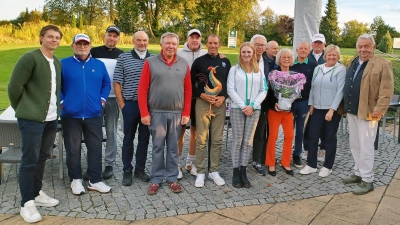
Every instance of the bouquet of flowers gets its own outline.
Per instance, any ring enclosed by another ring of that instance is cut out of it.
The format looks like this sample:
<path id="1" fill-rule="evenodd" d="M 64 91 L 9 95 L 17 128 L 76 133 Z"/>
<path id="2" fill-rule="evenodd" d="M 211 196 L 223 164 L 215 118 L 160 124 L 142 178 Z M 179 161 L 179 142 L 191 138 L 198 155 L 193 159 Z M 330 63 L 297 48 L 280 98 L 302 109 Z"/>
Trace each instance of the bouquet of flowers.
<path id="1" fill-rule="evenodd" d="M 306 83 L 306 79 L 305 75 L 301 73 L 292 72 L 287 72 L 274 70 L 269 74 L 268 79 L 274 92 L 275 96 L 278 100 L 279 109 L 284 110 L 290 110 L 292 104 L 294 100 L 301 97 L 301 90 L 303 89 L 303 85 Z"/>

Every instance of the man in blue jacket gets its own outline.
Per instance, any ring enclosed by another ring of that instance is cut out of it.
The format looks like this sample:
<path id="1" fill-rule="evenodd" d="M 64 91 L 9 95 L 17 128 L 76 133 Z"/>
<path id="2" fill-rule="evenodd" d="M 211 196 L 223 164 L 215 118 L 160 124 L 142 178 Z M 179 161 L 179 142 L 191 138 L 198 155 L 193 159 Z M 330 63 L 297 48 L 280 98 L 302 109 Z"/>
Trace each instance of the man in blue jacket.
<path id="1" fill-rule="evenodd" d="M 88 173 L 89 177 L 88 190 L 97 191 L 101 193 L 106 193 L 110 191 L 112 187 L 107 186 L 102 180 L 101 174 L 102 170 L 102 120 L 101 113 L 109 94 L 111 88 L 110 83 L 110 79 L 104 63 L 97 59 L 91 57 L 90 51 L 91 47 L 90 38 L 85 34 L 76 34 L 73 39 L 72 48 L 74 52 L 73 56 L 61 60 L 62 65 L 62 70 L 61 74 L 62 78 L 60 98 L 61 102 L 61 120 L 64 134 L 64 138 L 66 150 L 66 161 L 71 184 L 71 189 L 73 194 L 78 195 L 86 193 L 82 183 L 81 154 L 81 138 L 83 133 L 87 149 Z"/>

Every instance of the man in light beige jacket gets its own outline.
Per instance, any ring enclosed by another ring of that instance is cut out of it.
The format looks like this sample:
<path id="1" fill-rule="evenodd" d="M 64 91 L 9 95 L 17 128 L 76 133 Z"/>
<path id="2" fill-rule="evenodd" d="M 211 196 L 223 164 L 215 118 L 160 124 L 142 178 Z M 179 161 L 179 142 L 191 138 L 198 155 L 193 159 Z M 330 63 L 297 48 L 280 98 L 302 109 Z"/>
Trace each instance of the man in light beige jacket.
<path id="1" fill-rule="evenodd" d="M 387 60 L 374 55 L 376 46 L 373 36 L 368 34 L 363 34 L 358 38 L 356 46 L 358 54 L 351 62 L 347 71 L 344 89 L 344 109 L 348 120 L 350 135 L 350 148 L 355 162 L 353 175 L 343 178 L 344 183 L 348 184 L 353 183 L 359 183 L 352 192 L 357 195 L 362 195 L 374 190 L 373 184 L 374 174 L 373 168 L 374 160 L 374 142 L 376 135 L 378 126 L 378 122 L 386 112 L 390 104 L 394 89 L 393 76 L 393 69 L 391 63 Z"/>

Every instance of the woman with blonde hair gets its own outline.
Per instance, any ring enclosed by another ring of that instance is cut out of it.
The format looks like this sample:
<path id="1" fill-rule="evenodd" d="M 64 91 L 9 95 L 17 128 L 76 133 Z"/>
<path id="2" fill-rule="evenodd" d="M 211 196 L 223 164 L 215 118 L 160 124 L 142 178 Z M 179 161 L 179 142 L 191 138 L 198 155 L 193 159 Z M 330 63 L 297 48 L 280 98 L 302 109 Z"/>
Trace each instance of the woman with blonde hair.
<path id="1" fill-rule="evenodd" d="M 343 97 L 343 90 L 346 74 L 346 69 L 344 65 L 339 62 L 340 56 L 340 50 L 338 46 L 334 45 L 330 45 L 325 48 L 324 60 L 325 59 L 326 63 L 320 65 L 315 68 L 312 80 L 312 86 L 310 92 L 308 105 L 310 106 L 309 110 L 310 116 L 309 121 L 308 151 L 307 160 L 307 165 L 299 172 L 304 175 L 317 172 L 318 141 L 322 134 L 325 137 L 326 149 L 324 164 L 319 173 L 319 177 L 326 177 L 331 173 L 335 158 L 337 145 L 337 138 L 336 134 L 338 129 L 341 118 L 337 111 L 340 103 Z"/>
<path id="2" fill-rule="evenodd" d="M 260 69 L 256 58 L 254 46 L 250 42 L 245 42 L 240 47 L 238 64 L 231 68 L 228 76 L 227 89 L 228 94 L 232 102 L 231 105 L 230 117 L 232 126 L 233 139 L 232 149 L 231 149 L 233 169 L 233 176 L 232 183 L 234 187 L 239 188 L 244 187 L 248 189 L 251 185 L 247 177 L 246 171 L 252 149 L 254 135 L 260 113 L 261 105 L 262 102 L 266 96 L 268 88 L 264 74 Z"/>

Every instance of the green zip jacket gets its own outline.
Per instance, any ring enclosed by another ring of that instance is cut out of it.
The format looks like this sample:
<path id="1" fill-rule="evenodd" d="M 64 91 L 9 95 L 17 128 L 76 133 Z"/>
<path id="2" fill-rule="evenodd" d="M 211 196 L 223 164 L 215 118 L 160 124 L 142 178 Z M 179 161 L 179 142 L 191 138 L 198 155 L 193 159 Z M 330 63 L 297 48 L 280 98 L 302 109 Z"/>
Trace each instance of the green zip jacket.
<path id="1" fill-rule="evenodd" d="M 44 122 L 46 118 L 50 103 L 51 89 L 51 71 L 49 63 L 39 49 L 37 49 L 26 53 L 18 60 L 12 72 L 9 84 L 8 85 L 8 95 L 12 107 L 16 112 L 15 116 L 18 118 L 36 121 L 40 122 Z M 59 104 L 60 100 L 61 74 L 61 63 L 59 59 L 54 56 L 54 64 L 56 71 L 56 84 L 57 106 L 57 116 L 61 115 L 60 114 Z"/>

